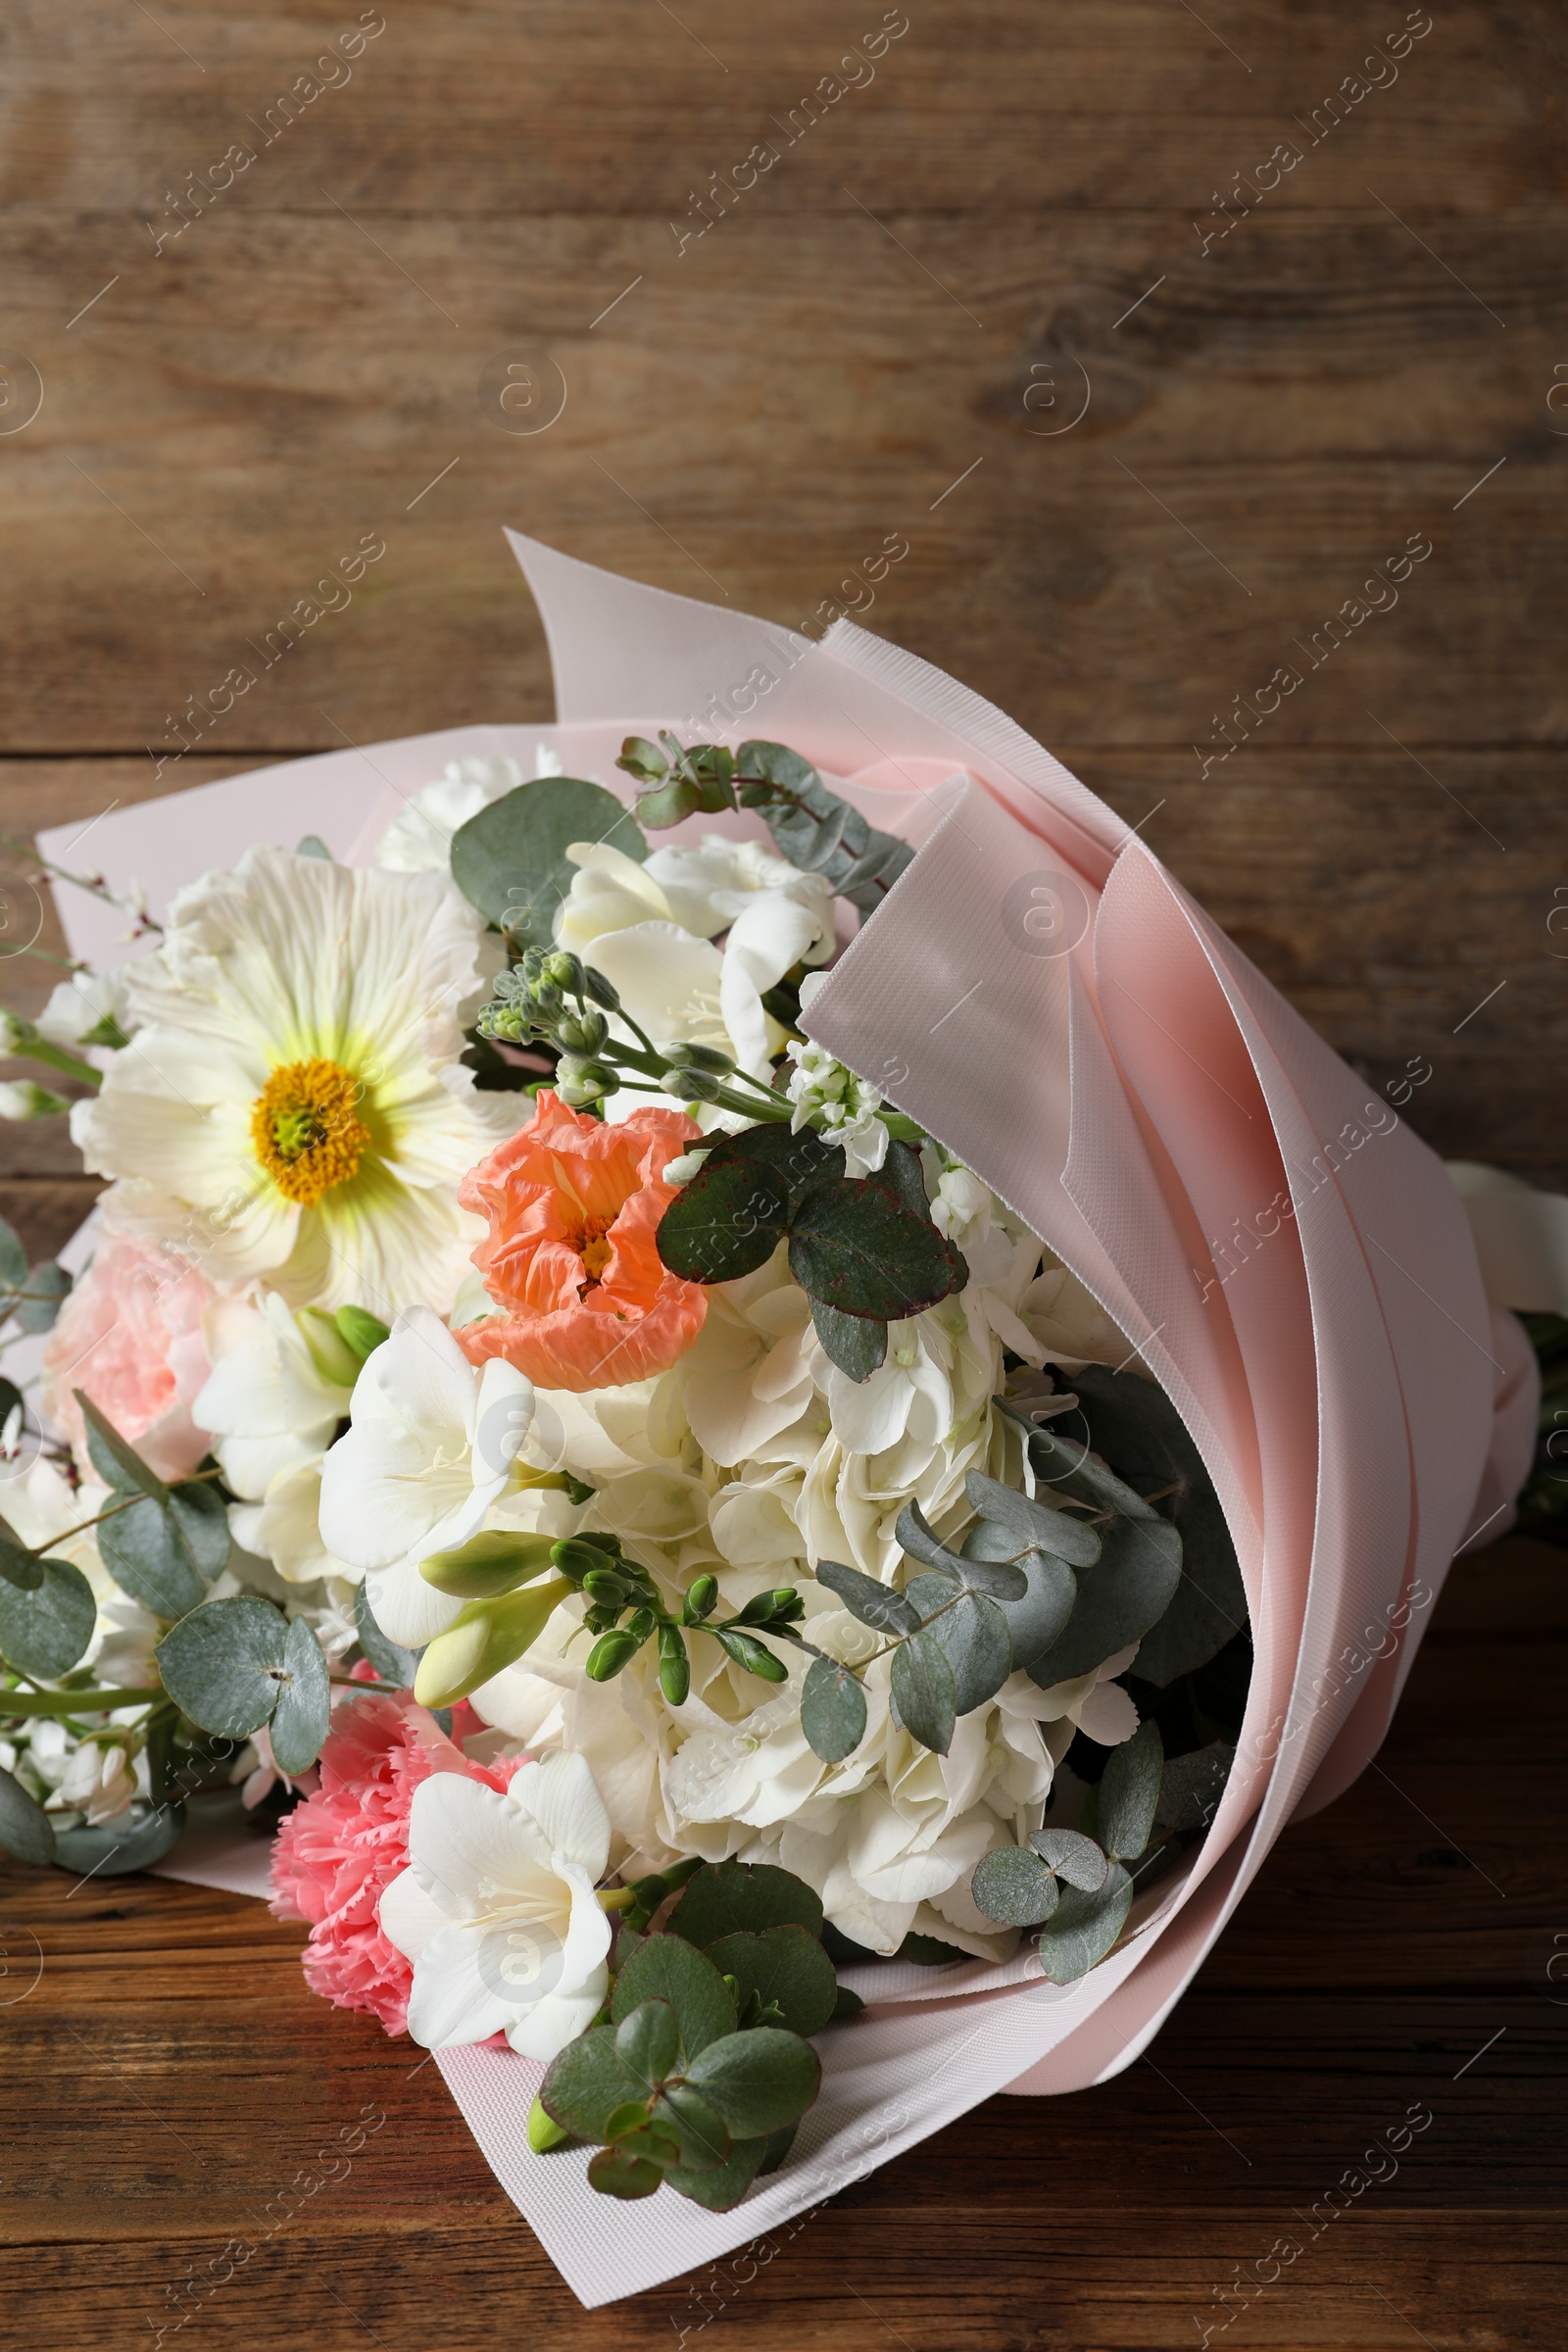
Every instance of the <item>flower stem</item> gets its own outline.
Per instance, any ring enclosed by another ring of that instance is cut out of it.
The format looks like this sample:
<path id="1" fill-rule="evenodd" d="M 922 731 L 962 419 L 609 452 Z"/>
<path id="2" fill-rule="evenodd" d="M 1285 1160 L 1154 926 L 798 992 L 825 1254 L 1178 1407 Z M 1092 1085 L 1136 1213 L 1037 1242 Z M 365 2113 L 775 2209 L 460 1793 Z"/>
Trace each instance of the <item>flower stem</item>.
<path id="1" fill-rule="evenodd" d="M 116 1688 L 43 1691 L 0 1690 L 0 1717 L 30 1715 L 74 1715 L 99 1712 L 163 1699 L 165 1694 L 161 1686 L 148 1689 Z"/>

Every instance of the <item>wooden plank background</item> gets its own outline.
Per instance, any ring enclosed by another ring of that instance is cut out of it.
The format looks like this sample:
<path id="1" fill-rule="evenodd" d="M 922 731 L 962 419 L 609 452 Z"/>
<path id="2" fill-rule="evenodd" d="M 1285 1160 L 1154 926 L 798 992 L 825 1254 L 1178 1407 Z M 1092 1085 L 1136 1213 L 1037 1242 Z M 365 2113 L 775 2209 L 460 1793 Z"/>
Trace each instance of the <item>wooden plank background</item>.
<path id="1" fill-rule="evenodd" d="M 1562 11 L 1541 0 L 1409 10 L 1387 6 L 1248 0 L 906 1 L 425 0 L 418 6 L 15 0 L 1 24 L 0 825 L 19 838 L 104 808 L 307 751 L 464 722 L 549 717 L 543 638 L 499 528 L 791 624 L 866 596 L 856 574 L 891 533 L 909 545 L 859 617 L 991 695 L 1111 800 L 1375 1088 L 1431 1064 L 1405 1114 L 1437 1145 L 1553 1179 L 1566 1170 L 1564 965 L 1547 918 L 1568 893 L 1561 634 L 1568 386 Z M 501 2331 L 564 2346 L 690 2340 L 1050 2348 L 1198 2343 L 1234 2266 L 1252 2264 L 1415 2097 L 1438 2119 L 1403 2168 L 1227 2330 L 1235 2346 L 1549 2346 L 1562 2340 L 1562 1553 L 1516 1540 L 1457 1573 L 1382 1765 L 1326 1815 L 1292 1832 L 1148 2063 L 1081 2099 L 993 2103 L 744 2262 L 588 2320 L 563 2291 L 470 2145 L 432 2071 L 303 1993 L 291 1931 L 238 1900 L 134 1880 L 83 1890 L 19 1871 L 4 1881 L 8 2299 L 18 2344 L 117 2345 L 178 2318 L 177 2289 L 365 2100 L 388 2116 L 348 2180 L 186 2323 L 192 2343 L 486 2345 Z M 92 1197 L 56 1123 L 0 1132 L 0 1209 L 54 1248 Z M 366 531 L 386 556 L 223 719 L 204 714 L 211 690 Z M 0 998 L 31 1009 L 50 984 L 24 858 L 0 868 Z M 1432 551 L 1328 659 L 1300 649 L 1412 537 Z M 1304 681 L 1263 724 L 1240 707 L 1285 662 Z M 511 365 L 540 403 L 508 420 L 495 392 Z M 1301 159 L 1264 187 L 1282 142 Z"/>

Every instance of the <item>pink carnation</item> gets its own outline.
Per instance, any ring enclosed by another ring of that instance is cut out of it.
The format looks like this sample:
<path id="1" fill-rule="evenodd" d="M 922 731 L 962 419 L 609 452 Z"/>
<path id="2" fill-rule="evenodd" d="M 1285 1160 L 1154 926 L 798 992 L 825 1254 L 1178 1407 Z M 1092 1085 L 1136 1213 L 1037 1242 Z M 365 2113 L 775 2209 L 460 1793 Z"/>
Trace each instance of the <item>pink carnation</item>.
<path id="1" fill-rule="evenodd" d="M 174 1480 L 192 1471 L 211 1447 L 212 1438 L 191 1419 L 191 1406 L 212 1369 L 203 1334 L 203 1313 L 216 1294 L 186 1259 L 123 1233 L 102 1238 L 89 1268 L 63 1306 L 43 1355 L 42 1404 L 49 1421 L 68 1440 L 84 1476 L 94 1476 L 87 1452 L 83 1417 L 72 1392 L 81 1389 L 160 1476 Z"/>
<path id="2" fill-rule="evenodd" d="M 408 1691 L 365 1693 L 339 1702 L 318 1762 L 320 1788 L 284 1817 L 273 1844 L 273 1912 L 312 1922 L 303 1963 L 310 1988 L 335 2004 L 376 2016 L 390 2035 L 405 2033 L 413 1974 L 411 1962 L 381 1934 L 377 1914 L 381 1892 L 407 1867 L 409 1817 L 415 1789 L 435 1772 L 458 1772 L 502 1790 L 523 1758 L 507 1756 L 486 1767 L 468 1760 L 428 1712 Z M 484 1728 L 464 1702 L 452 1719 L 460 1737 Z"/>

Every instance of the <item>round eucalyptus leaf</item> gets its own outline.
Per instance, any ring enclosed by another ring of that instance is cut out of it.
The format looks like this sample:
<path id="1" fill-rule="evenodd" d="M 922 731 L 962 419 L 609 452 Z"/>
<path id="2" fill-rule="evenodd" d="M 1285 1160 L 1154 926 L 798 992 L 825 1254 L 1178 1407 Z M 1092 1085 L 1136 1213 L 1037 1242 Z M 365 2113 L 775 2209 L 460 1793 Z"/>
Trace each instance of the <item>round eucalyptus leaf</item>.
<path id="1" fill-rule="evenodd" d="M 161 1618 L 179 1619 L 203 1603 L 207 1584 L 197 1569 L 172 1498 L 167 1503 L 150 1495 L 136 1494 L 102 1522 L 96 1531 L 102 1560 L 122 1589 Z M 226 1546 L 226 1519 L 223 1532 Z"/>
<path id="2" fill-rule="evenodd" d="M 674 2008 L 665 1999 L 655 1997 L 641 2002 L 627 2014 L 615 2031 L 615 2054 L 626 2071 L 646 2085 L 649 2093 L 676 2068 L 680 2038 L 679 2027 Z"/>
<path id="3" fill-rule="evenodd" d="M 204 1602 L 175 1624 L 158 1645 L 156 1654 L 166 1691 L 191 1720 L 210 1732 L 233 1739 L 246 1738 L 272 1715 L 287 1669 L 288 1622 L 270 1602 L 249 1594 Z"/>
<path id="4" fill-rule="evenodd" d="M 77 1663 L 90 1642 L 96 1623 L 96 1601 L 86 1576 L 65 1560 L 45 1559 L 40 1562 L 40 1582 L 35 1590 L 24 1591 L 0 1580 L 0 1651 L 12 1667 L 30 1677 L 53 1681 Z"/>
<path id="5" fill-rule="evenodd" d="M 288 1622 L 284 1655 L 285 1679 L 279 1687 L 270 1734 L 275 1763 L 287 1774 L 302 1772 L 316 1761 L 329 1727 L 330 1690 L 327 1667 L 314 1630 L 303 1616 Z"/>
<path id="6" fill-rule="evenodd" d="M 688 2079 L 717 2112 L 735 2139 L 766 2135 L 794 2122 L 814 2101 L 821 2077 L 820 2061 L 810 2043 L 799 2035 L 777 2028 L 760 2028 L 726 2035 L 706 2046 L 687 2066 Z"/>
<path id="7" fill-rule="evenodd" d="M 171 1490 L 170 1508 L 176 1532 L 198 1573 L 210 1583 L 226 1568 L 232 1546 L 226 1504 L 214 1484 L 189 1482 Z"/>
<path id="8" fill-rule="evenodd" d="M 569 845 L 606 843 L 640 862 L 647 858 L 647 844 L 640 825 L 614 795 L 591 781 L 563 776 L 537 779 L 517 787 L 481 809 L 457 830 L 451 844 L 451 866 L 455 883 L 491 922 L 507 929 L 521 943 L 548 948 L 553 942 L 555 917 L 576 870 L 565 855 Z"/>
<path id="9" fill-rule="evenodd" d="M 1082 1976 L 1109 1953 L 1122 1930 L 1134 1895 L 1133 1881 L 1119 1863 L 1111 1863 L 1101 1888 L 1092 1892 L 1069 1888 L 1038 1937 L 1038 1950 L 1044 1975 L 1054 1984 L 1066 1984 Z"/>
<path id="10" fill-rule="evenodd" d="M 923 1630 L 905 1641 L 894 1654 L 891 1676 L 892 1697 L 901 1723 L 913 1738 L 935 1753 L 947 1754 L 956 1726 L 957 1693 L 954 1674 L 943 1647 L 932 1630 Z"/>
<path id="11" fill-rule="evenodd" d="M 118 1876 L 148 1868 L 174 1847 L 185 1826 L 185 1808 L 181 1802 L 167 1802 L 154 1808 L 138 1804 L 112 1821 L 57 1833 L 57 1859 L 62 1866 L 95 1878 Z"/>
<path id="12" fill-rule="evenodd" d="M 1027 1843 L 1054 1872 L 1075 1889 L 1096 1892 L 1103 1884 L 1107 1874 L 1107 1857 L 1094 1839 L 1076 1831 L 1056 1828 L 1044 1828 L 1031 1834 Z"/>
<path id="13" fill-rule="evenodd" d="M 904 1204 L 894 1193 L 873 1181 L 826 1178 L 807 1192 L 790 1220 L 789 1270 L 808 1296 L 843 1312 L 885 1321 L 904 1318 L 934 1305 L 962 1287 L 967 1272 L 960 1254 L 928 1219 Z"/>
<path id="14" fill-rule="evenodd" d="M 1055 1876 L 1039 1857 L 1024 1847 L 1004 1846 L 983 1857 L 972 1874 L 971 1890 L 976 1906 L 984 1916 L 1007 1927 L 1032 1927 L 1046 1922 L 1057 1908 L 1059 1890 Z"/>
<path id="15" fill-rule="evenodd" d="M 1162 1780 L 1163 1746 L 1158 1725 L 1152 1719 L 1143 1723 L 1132 1739 L 1112 1749 L 1100 1785 L 1098 1827 L 1101 1839 L 1111 1858 L 1124 1861 L 1136 1860 L 1146 1849 L 1153 1827 Z"/>
<path id="16" fill-rule="evenodd" d="M 866 1700 L 859 1683 L 849 1669 L 827 1658 L 816 1658 L 808 1668 L 802 1692 L 800 1725 L 813 1752 L 826 1763 L 838 1763 L 848 1757 L 863 1739 L 867 1718 Z"/>
<path id="17" fill-rule="evenodd" d="M 15 1321 L 21 1331 L 36 1336 L 52 1329 L 64 1300 L 72 1289 L 72 1277 L 57 1262 L 45 1261 L 30 1269 L 15 1310 Z"/>
<path id="18" fill-rule="evenodd" d="M 56 1860 L 56 1836 L 44 1810 L 10 1772 L 0 1768 L 0 1845 L 16 1859 L 42 1868 Z"/>

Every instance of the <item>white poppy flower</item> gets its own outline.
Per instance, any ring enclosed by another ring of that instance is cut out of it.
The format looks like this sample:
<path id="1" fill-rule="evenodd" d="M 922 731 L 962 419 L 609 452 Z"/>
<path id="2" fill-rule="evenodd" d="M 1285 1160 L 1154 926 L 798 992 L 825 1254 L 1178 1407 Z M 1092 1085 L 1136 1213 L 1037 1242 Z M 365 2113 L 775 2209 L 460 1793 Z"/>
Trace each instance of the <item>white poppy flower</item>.
<path id="1" fill-rule="evenodd" d="M 72 1131 L 89 1170 L 120 1179 L 104 1202 L 108 1225 L 176 1242 L 222 1288 L 263 1278 L 294 1303 L 362 1304 L 388 1315 L 412 1299 L 448 1306 L 481 1226 L 456 1203 L 457 1181 L 517 1118 L 517 1097 L 477 1094 L 462 1061 L 466 1008 L 481 994 L 493 956 L 478 915 L 442 876 L 350 869 L 323 859 L 257 847 L 229 873 L 211 873 L 174 898 L 160 950 L 128 967 L 125 983 L 136 1034 L 111 1060 L 100 1094 L 74 1105 Z"/>
<path id="2" fill-rule="evenodd" d="M 417 1572 L 420 1560 L 466 1543 L 481 1529 L 491 1508 L 511 1487 L 534 1415 L 534 1387 L 515 1367 L 497 1357 L 477 1371 L 429 1308 L 413 1307 L 400 1314 L 390 1337 L 368 1358 L 353 1392 L 351 1428 L 328 1451 L 322 1468 L 319 1522 L 322 1541 L 333 1557 L 367 1574 L 367 1590 L 376 1621 L 392 1641 L 417 1648 L 450 1627 L 464 1603 L 427 1584 Z"/>
<path id="3" fill-rule="evenodd" d="M 441 2049 L 480 2041 L 501 2030 L 514 2050 L 547 2063 L 587 2028 L 606 1996 L 611 1925 L 595 1890 L 608 1866 L 611 1824 L 592 1775 L 581 1756 L 558 1751 L 518 1769 L 504 1794 L 454 1772 L 433 1775 L 415 1791 L 409 1823 L 409 1866 L 382 1893 L 378 1915 L 382 1932 L 414 1964 L 408 2032 L 422 2046 Z"/>
<path id="4" fill-rule="evenodd" d="M 375 852 L 374 863 L 381 868 L 406 872 L 449 870 L 452 836 L 466 821 L 523 782 L 521 770 L 511 758 L 472 756 L 448 761 L 441 777 L 417 790 L 386 829 Z M 563 769 L 555 754 L 542 744 L 536 751 L 535 778 L 561 774 Z"/>

